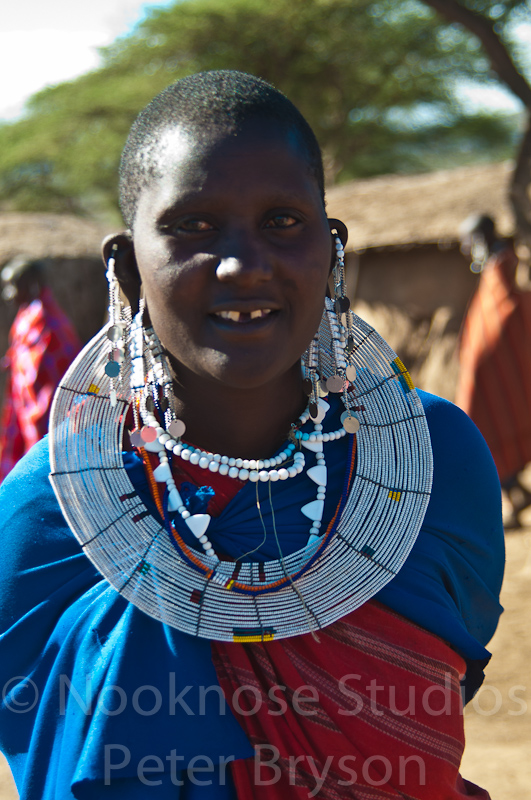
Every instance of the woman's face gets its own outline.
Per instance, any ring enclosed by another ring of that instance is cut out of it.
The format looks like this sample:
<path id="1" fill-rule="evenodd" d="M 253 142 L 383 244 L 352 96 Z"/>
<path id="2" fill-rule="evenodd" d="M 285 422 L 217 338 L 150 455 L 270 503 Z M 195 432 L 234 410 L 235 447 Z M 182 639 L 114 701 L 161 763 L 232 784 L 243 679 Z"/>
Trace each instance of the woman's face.
<path id="1" fill-rule="evenodd" d="M 250 123 L 237 135 L 220 135 L 210 145 L 199 147 L 178 129 L 166 137 L 160 161 L 162 178 L 154 180 L 140 195 L 133 233 L 134 250 L 149 313 L 156 332 L 173 359 L 178 379 L 185 387 L 190 374 L 239 389 L 260 387 L 298 368 L 298 362 L 317 329 L 321 316 L 331 260 L 332 240 L 317 182 L 311 173 L 305 153 L 296 137 L 281 131 L 271 122 Z"/>

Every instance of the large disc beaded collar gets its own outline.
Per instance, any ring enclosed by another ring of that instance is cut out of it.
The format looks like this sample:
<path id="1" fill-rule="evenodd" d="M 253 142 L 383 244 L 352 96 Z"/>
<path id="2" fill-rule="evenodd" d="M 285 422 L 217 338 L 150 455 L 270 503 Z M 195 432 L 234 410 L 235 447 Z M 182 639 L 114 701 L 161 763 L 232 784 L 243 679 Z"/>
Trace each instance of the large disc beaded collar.
<path id="1" fill-rule="evenodd" d="M 172 542 L 165 526 L 146 509 L 130 481 L 122 461 L 122 441 L 126 416 L 135 396 L 130 387 L 147 381 L 138 364 L 150 361 L 149 341 L 134 344 L 130 313 L 111 314 L 110 325 L 89 342 L 63 378 L 55 396 L 50 422 L 51 482 L 65 518 L 88 557 L 119 594 L 151 616 L 190 635 L 223 641 L 258 641 L 303 634 L 331 624 L 366 602 L 394 577 L 406 559 L 418 535 L 429 499 L 432 479 L 432 454 L 428 428 L 422 404 L 400 359 L 372 327 L 349 310 L 347 360 L 341 362 L 338 376 L 339 336 L 333 321 L 333 304 L 328 300 L 319 331 L 319 347 L 306 354 L 302 364 L 314 394 L 326 387 L 344 394 L 346 409 L 341 419 L 349 435 L 357 428 L 357 469 L 341 512 L 333 524 L 313 522 L 307 546 L 289 556 L 264 562 L 259 572 L 249 563 L 239 562 L 236 579 L 233 562 L 219 559 L 210 546 L 203 552 Z M 309 453 L 326 446 L 299 435 L 298 447 Z M 288 477 L 291 451 L 281 466 Z M 151 378 L 161 386 L 165 380 L 162 372 Z M 304 462 L 301 456 L 293 462 L 299 467 Z M 318 485 L 318 505 L 323 492 Z"/>

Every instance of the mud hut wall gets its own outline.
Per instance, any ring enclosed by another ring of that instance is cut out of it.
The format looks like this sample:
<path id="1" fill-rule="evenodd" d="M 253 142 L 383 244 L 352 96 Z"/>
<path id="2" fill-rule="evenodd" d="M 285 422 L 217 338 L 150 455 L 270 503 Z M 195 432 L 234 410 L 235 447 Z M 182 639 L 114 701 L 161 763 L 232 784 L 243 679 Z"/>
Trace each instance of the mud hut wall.
<path id="1" fill-rule="evenodd" d="M 355 310 L 379 331 L 389 342 L 408 367 L 416 385 L 453 400 L 458 369 L 457 356 L 458 334 L 470 299 L 479 279 L 470 271 L 468 262 L 456 245 L 443 248 L 434 244 L 402 248 L 367 249 L 361 253 L 349 253 L 346 262 L 347 288 Z"/>

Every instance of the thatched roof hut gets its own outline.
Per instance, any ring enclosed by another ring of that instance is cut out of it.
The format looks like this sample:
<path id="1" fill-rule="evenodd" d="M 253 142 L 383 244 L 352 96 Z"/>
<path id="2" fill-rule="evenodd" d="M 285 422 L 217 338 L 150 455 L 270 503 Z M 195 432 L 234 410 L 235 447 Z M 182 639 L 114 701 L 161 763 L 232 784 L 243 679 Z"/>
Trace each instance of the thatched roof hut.
<path id="1" fill-rule="evenodd" d="M 24 255 L 46 260 L 48 282 L 58 301 L 75 325 L 81 340 L 85 342 L 97 332 L 105 320 L 107 297 L 105 274 L 100 252 L 102 239 L 107 231 L 95 222 L 71 215 L 39 213 L 0 213 L 0 268 L 15 256 Z M 0 357 L 6 351 L 9 328 L 16 309 L 7 306 L 0 297 Z M 0 392 L 4 376 L 0 373 Z"/>
<path id="2" fill-rule="evenodd" d="M 99 257 L 102 238 L 106 232 L 104 228 L 96 223 L 73 215 L 67 215 L 39 213 L 1 213 L 0 218 L 0 265 L 4 264 L 13 257 L 22 254 L 37 258 L 70 258 Z"/>
<path id="3" fill-rule="evenodd" d="M 501 233 L 506 236 L 513 232 L 513 216 L 506 197 L 513 164 L 509 162 L 471 166 L 417 175 L 394 175 L 354 181 L 332 188 L 327 193 L 328 216 L 342 219 L 347 225 L 350 236 L 347 250 L 438 244 L 447 245 L 458 241 L 459 227 L 466 218 L 474 213 L 487 213 L 494 218 Z"/>

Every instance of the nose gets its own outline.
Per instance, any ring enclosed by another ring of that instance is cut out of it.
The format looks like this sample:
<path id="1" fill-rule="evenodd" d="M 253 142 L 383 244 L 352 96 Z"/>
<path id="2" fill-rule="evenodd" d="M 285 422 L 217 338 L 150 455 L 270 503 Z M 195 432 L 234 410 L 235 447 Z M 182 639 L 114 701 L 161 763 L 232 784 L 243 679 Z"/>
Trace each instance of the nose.
<path id="1" fill-rule="evenodd" d="M 222 256 L 216 268 L 216 278 L 222 282 L 234 282 L 244 286 L 252 286 L 270 280 L 273 273 L 272 264 L 270 259 L 260 246 L 240 241 L 228 250 L 227 255 Z"/>

